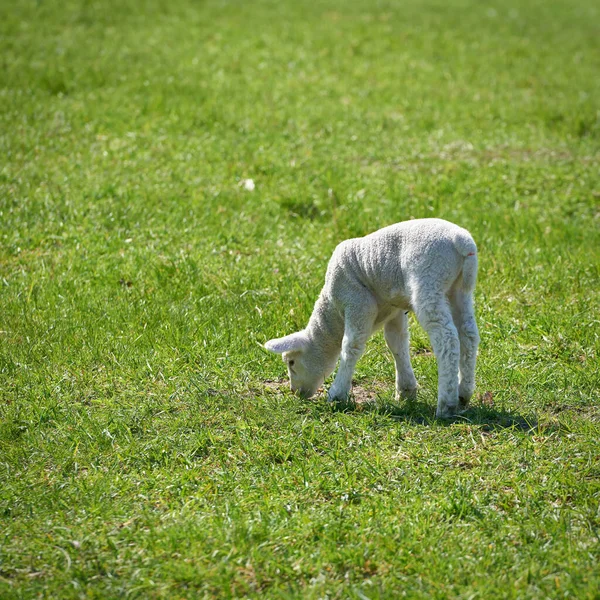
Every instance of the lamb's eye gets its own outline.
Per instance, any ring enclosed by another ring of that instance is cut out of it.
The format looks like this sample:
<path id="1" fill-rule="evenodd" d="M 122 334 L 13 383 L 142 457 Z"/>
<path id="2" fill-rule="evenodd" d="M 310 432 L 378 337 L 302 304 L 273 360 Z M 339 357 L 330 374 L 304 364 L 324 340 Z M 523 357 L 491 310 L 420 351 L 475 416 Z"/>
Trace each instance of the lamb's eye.
<path id="1" fill-rule="evenodd" d="M 294 366 L 294 360 L 290 360 L 288 363 L 290 367 Z"/>

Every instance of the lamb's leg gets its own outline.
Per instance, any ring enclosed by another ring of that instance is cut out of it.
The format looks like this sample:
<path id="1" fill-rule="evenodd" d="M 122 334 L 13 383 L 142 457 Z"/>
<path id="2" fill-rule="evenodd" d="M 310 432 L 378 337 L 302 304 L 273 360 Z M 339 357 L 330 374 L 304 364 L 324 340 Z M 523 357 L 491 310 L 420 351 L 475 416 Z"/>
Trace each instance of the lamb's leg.
<path id="1" fill-rule="evenodd" d="M 357 294 L 353 299 L 353 306 L 345 311 L 344 334 L 342 344 L 340 364 L 333 383 L 328 393 L 328 401 L 339 400 L 343 401 L 347 399 L 352 387 L 352 378 L 357 361 L 363 353 L 368 339 L 372 333 L 377 313 L 377 305 L 373 298 L 365 293 L 364 297 L 360 298 Z"/>
<path id="2" fill-rule="evenodd" d="M 466 409 L 475 387 L 475 370 L 477 351 L 480 339 L 474 313 L 472 293 L 457 290 L 450 296 L 453 318 L 458 332 L 460 343 L 460 358 L 458 391 L 460 408 Z"/>
<path id="3" fill-rule="evenodd" d="M 411 366 L 409 348 L 409 338 L 408 319 L 405 311 L 400 311 L 398 315 L 386 322 L 384 326 L 384 334 L 386 342 L 394 357 L 396 373 L 396 398 L 402 397 L 415 400 L 417 391 L 417 383 Z"/>
<path id="4" fill-rule="evenodd" d="M 418 320 L 428 334 L 437 360 L 438 372 L 438 402 L 436 414 L 437 418 L 448 418 L 458 412 L 458 383 L 459 351 L 459 338 L 446 297 L 443 293 L 433 296 L 429 293 L 421 297 L 417 296 L 413 301 L 413 307 Z"/>

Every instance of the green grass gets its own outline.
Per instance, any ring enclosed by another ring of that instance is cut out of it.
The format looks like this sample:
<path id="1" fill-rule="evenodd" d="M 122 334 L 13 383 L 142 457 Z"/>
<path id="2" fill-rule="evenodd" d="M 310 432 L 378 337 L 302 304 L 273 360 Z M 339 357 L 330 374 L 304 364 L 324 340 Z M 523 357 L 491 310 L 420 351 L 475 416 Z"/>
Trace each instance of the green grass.
<path id="1" fill-rule="evenodd" d="M 477 3 L 473 0 L 223 1 L 19 1 L 0 4 L 0 598 L 193 598 L 212 597 L 335 598 L 598 598 L 600 502 L 599 311 L 600 295 L 600 7 L 591 0 Z M 305 402 L 264 383 L 284 376 L 283 364 L 259 344 L 305 325 L 323 280 L 327 260 L 337 242 L 410 217 L 440 216 L 470 229 L 479 245 L 480 273 L 476 299 L 482 341 L 477 373 L 478 395 L 466 417 L 449 423 L 435 420 L 436 366 L 423 330 L 413 324 L 414 368 L 421 387 L 417 403 L 393 402 L 393 363 L 380 335 L 371 340 L 355 380 L 380 395 L 374 407 L 330 406 L 321 398 Z M 244 177 L 256 181 L 254 193 L 239 186 Z"/>

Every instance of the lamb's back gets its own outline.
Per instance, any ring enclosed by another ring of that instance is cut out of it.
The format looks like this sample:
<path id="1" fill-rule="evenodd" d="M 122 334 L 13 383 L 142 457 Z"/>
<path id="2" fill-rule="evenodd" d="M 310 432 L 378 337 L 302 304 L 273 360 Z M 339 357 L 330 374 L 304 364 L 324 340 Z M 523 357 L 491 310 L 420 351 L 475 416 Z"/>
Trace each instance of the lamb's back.
<path id="1" fill-rule="evenodd" d="M 344 288 L 356 284 L 369 288 L 378 296 L 388 301 L 395 296 L 410 296 L 409 287 L 412 281 L 426 276 L 451 280 L 458 275 L 462 262 L 461 257 L 477 250 L 469 233 L 464 229 L 450 222 L 440 219 L 431 218 L 406 221 L 391 225 L 360 238 L 353 238 L 343 242 L 336 247 L 329 264 L 326 281 L 333 288 L 343 286 Z"/>

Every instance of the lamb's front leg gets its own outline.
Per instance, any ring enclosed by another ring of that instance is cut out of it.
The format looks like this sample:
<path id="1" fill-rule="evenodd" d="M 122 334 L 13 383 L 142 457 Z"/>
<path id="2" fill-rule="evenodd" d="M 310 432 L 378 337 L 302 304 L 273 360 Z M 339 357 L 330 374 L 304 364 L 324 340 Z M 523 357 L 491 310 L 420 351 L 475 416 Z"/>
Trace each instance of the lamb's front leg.
<path id="1" fill-rule="evenodd" d="M 355 301 L 354 306 L 346 310 L 340 364 L 333 383 L 328 393 L 328 401 L 343 401 L 348 398 L 352 387 L 352 379 L 357 361 L 363 353 L 368 339 L 372 332 L 377 313 L 377 306 L 373 298 L 365 296 L 360 302 Z"/>
<path id="2" fill-rule="evenodd" d="M 398 315 L 386 322 L 384 326 L 384 335 L 386 342 L 394 357 L 396 373 L 396 396 L 398 400 L 401 397 L 413 400 L 416 399 L 417 391 L 417 384 L 411 364 L 409 346 L 409 338 L 408 319 L 405 311 L 400 311 Z"/>

